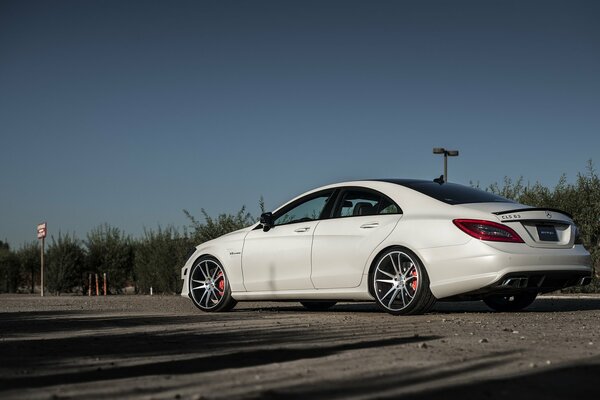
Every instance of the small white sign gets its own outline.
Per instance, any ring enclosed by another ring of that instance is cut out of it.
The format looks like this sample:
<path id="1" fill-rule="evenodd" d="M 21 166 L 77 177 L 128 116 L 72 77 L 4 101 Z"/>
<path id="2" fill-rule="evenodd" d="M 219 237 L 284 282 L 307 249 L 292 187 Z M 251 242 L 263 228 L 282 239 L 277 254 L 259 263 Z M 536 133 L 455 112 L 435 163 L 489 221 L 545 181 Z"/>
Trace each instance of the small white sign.
<path id="1" fill-rule="evenodd" d="M 44 223 L 38 224 L 37 227 L 37 238 L 40 239 L 45 238 L 47 233 L 47 224 L 45 221 Z"/>

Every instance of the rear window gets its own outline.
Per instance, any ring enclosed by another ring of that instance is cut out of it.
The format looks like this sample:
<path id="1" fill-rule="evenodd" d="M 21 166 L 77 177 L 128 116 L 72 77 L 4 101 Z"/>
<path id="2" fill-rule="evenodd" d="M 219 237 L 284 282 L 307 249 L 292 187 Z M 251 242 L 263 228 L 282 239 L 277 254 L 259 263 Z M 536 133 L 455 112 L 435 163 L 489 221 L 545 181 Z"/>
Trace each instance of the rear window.
<path id="1" fill-rule="evenodd" d="M 388 182 L 396 183 L 412 189 L 443 202 L 453 205 L 471 203 L 499 202 L 506 203 L 515 203 L 503 197 L 494 194 L 470 187 L 452 183 L 439 184 L 435 182 L 423 181 L 395 180 L 388 180 Z"/>

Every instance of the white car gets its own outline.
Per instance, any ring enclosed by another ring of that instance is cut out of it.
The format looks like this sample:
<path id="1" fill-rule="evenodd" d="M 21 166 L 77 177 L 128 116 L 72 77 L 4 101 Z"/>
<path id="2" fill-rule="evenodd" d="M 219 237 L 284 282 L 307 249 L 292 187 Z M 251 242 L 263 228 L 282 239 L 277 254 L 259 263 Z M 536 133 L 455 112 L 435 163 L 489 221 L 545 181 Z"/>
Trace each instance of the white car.
<path id="1" fill-rule="evenodd" d="M 325 310 L 339 301 L 376 301 L 380 308 L 392 314 L 417 314 L 427 312 L 437 300 L 482 300 L 493 309 L 501 311 L 519 310 L 531 304 L 538 294 L 572 286 L 589 284 L 592 272 L 590 255 L 578 241 L 577 228 L 567 213 L 552 209 L 532 208 L 474 188 L 440 181 L 390 179 L 346 182 L 321 187 L 298 196 L 271 213 L 264 213 L 258 223 L 199 245 L 182 269 L 183 296 L 189 296 L 195 305 L 203 311 L 228 311 L 239 301 L 270 300 L 300 301 L 308 310 Z"/>

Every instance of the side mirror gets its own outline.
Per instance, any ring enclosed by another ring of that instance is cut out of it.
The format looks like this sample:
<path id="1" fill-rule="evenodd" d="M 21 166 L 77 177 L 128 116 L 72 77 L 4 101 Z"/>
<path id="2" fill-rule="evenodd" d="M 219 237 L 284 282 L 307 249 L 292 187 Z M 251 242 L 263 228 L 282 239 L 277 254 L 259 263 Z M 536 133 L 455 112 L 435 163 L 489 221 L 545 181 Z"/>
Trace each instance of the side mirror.
<path id="1" fill-rule="evenodd" d="M 268 231 L 274 226 L 274 222 L 273 215 L 271 212 L 267 212 L 260 215 L 260 222 L 263 226 L 263 231 L 267 232 Z"/>

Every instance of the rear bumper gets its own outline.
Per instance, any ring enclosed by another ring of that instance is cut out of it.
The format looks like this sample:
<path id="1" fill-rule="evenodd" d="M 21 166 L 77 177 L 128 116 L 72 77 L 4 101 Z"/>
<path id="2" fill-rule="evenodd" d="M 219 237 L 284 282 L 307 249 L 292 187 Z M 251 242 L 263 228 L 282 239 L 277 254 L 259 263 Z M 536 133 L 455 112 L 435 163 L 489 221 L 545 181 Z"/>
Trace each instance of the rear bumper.
<path id="1" fill-rule="evenodd" d="M 582 278 L 591 277 L 592 271 L 590 254 L 580 245 L 565 249 L 550 249 L 532 248 L 524 244 L 509 243 L 491 244 L 477 240 L 472 240 L 464 245 L 420 250 L 419 254 L 426 267 L 431 283 L 431 291 L 437 299 L 461 295 L 488 293 L 508 289 L 515 291 L 529 290 L 542 293 L 580 284 Z M 525 287 L 504 287 L 503 282 L 512 277 L 528 278 Z"/>
<path id="2" fill-rule="evenodd" d="M 589 284 L 592 278 L 591 271 L 529 271 L 515 272 L 504 275 L 499 280 L 488 286 L 473 291 L 448 298 L 445 300 L 467 300 L 480 299 L 488 295 L 511 295 L 525 292 L 542 293 L 546 293 L 574 286 L 584 286 Z"/>

